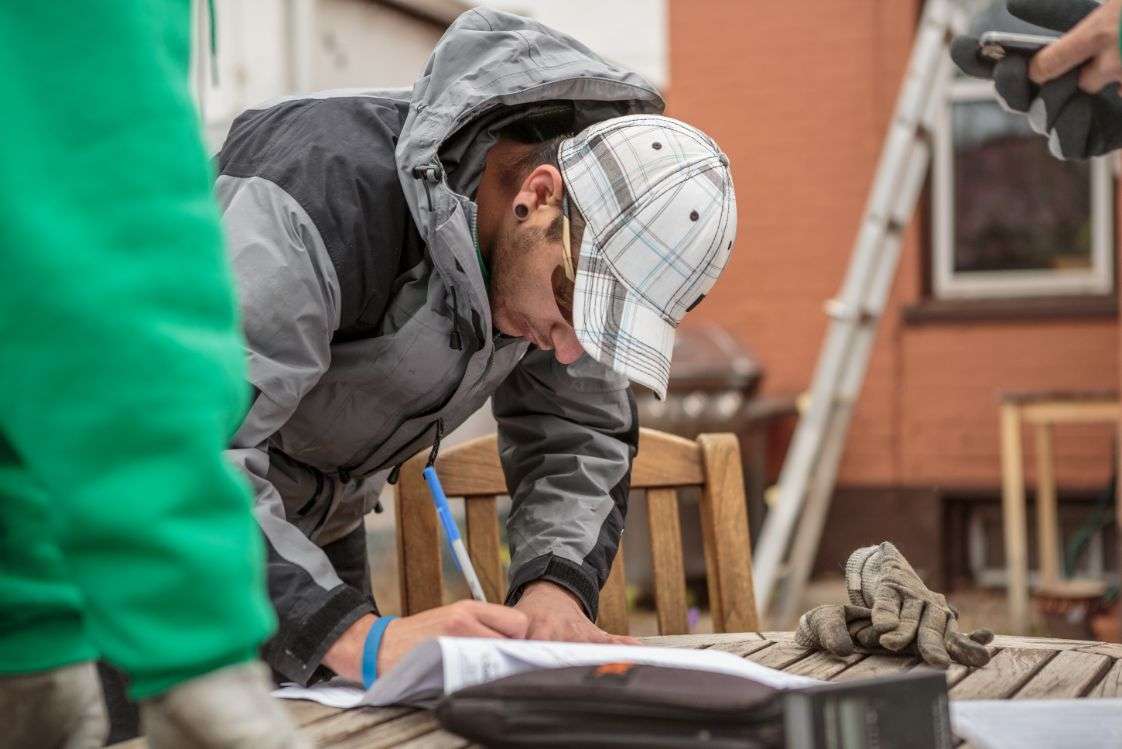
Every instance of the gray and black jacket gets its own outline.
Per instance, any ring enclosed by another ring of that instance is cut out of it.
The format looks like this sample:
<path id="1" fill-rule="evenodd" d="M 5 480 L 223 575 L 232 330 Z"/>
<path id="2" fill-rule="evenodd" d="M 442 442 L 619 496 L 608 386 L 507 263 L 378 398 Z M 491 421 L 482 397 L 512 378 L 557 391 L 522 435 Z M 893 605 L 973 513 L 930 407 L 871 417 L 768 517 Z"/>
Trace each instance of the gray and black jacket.
<path id="1" fill-rule="evenodd" d="M 269 585 L 280 627 L 265 656 L 285 678 L 306 684 L 328 648 L 356 618 L 375 610 L 367 579 L 362 524 L 390 470 L 432 443 L 438 421 L 450 431 L 493 396 L 503 465 L 514 504 L 509 523 L 512 558 L 509 603 L 517 600 L 525 583 L 544 577 L 575 592 L 592 618 L 623 529 L 630 464 L 637 447 L 637 421 L 626 381 L 587 357 L 566 368 L 522 341 L 494 334 L 485 282 L 476 258 L 473 195 L 496 131 L 560 106 L 570 111 L 573 131 L 608 117 L 662 110 L 662 99 L 644 80 L 605 61 L 576 41 L 529 20 L 481 8 L 465 13 L 448 29 L 412 91 L 339 91 L 277 101 L 238 116 L 218 157 L 217 191 L 235 269 L 255 398 L 229 452 L 254 484 L 256 515 L 267 539 Z"/>

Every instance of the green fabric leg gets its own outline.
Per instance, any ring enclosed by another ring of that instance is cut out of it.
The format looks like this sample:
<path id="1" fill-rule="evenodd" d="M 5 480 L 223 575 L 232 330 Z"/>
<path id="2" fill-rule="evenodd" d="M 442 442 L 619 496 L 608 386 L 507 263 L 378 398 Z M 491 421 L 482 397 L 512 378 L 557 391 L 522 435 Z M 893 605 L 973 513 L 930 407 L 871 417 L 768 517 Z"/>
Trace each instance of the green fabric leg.
<path id="1" fill-rule="evenodd" d="M 67 572 L 58 541 L 58 524 L 51 510 L 49 497 L 40 482 L 24 468 L 8 442 L 0 434 L 0 665 L 5 673 L 22 673 L 40 670 L 44 666 L 57 666 L 95 658 L 96 653 L 84 632 L 80 595 Z M 43 640 L 51 642 L 51 648 L 44 653 Z"/>
<path id="2" fill-rule="evenodd" d="M 39 670 L 100 655 L 131 675 L 133 697 L 144 698 L 217 667 L 251 659 L 274 625 L 265 591 L 263 545 L 251 513 L 249 489 L 220 455 L 246 406 L 244 355 L 205 155 L 187 88 L 189 8 L 188 0 L 120 0 L 116 2 L 0 3 L 0 96 L 5 114 L 0 149 L 0 339 L 5 355 L 0 374 L 0 432 L 7 444 L 0 494 L 6 561 L 0 568 L 0 672 Z"/>

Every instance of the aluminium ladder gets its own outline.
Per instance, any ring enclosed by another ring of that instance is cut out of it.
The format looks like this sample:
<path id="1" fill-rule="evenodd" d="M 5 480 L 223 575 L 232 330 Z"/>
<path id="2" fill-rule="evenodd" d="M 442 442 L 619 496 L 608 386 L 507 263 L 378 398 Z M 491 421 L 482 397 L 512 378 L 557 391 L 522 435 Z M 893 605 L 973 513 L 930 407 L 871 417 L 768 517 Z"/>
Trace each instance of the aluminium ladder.
<path id="1" fill-rule="evenodd" d="M 825 305 L 830 322 L 809 393 L 776 487 L 772 490 L 775 500 L 762 527 L 753 562 L 758 611 L 765 617 L 781 578 L 785 578 L 778 609 L 780 621 L 792 621 L 816 554 L 855 402 L 865 377 L 879 321 L 896 273 L 903 231 L 908 224 L 926 176 L 931 150 L 929 133 L 943 98 L 944 86 L 950 75 L 949 43 L 954 34 L 964 27 L 963 11 L 954 0 L 927 0 L 866 206 L 841 292 Z"/>

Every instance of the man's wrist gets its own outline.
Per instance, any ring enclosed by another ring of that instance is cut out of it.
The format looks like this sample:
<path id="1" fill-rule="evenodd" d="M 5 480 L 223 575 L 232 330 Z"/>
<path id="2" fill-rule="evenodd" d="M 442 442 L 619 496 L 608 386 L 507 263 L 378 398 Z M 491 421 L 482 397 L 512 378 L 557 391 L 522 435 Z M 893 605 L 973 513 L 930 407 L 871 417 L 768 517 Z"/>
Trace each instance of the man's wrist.
<path id="1" fill-rule="evenodd" d="M 548 581 L 574 595 L 586 617 L 594 621 L 596 617 L 599 594 L 599 586 L 595 576 L 577 564 L 552 554 L 545 554 L 523 565 L 512 575 L 511 588 L 506 601 L 508 605 L 516 605 L 531 582 Z"/>
<path id="2" fill-rule="evenodd" d="M 353 681 L 362 681 L 362 659 L 365 647 L 367 634 L 377 618 L 374 614 L 366 614 L 354 622 L 328 649 L 324 656 L 322 663 L 337 674 Z"/>
<path id="3" fill-rule="evenodd" d="M 585 610 L 580 599 L 575 593 L 564 586 L 551 580 L 545 579 L 538 579 L 528 583 L 524 586 L 522 595 L 520 601 L 535 597 L 539 595 L 555 595 L 559 592 L 579 611 L 583 614 Z"/>

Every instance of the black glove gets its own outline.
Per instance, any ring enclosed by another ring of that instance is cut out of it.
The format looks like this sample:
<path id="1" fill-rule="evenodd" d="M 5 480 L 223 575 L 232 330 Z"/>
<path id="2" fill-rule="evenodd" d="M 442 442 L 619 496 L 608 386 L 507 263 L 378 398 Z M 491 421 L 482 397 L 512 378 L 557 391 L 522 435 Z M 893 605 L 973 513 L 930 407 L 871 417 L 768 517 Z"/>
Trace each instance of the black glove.
<path id="1" fill-rule="evenodd" d="M 1028 71 L 1031 54 L 1010 49 L 1004 59 L 994 62 L 978 55 L 978 37 L 961 35 L 952 41 L 951 58 L 964 73 L 973 77 L 992 79 L 1001 102 L 1009 110 L 1028 114 L 1028 121 L 1035 131 L 1047 136 L 1051 153 L 1060 159 L 1084 159 L 1104 154 L 1122 146 L 1122 102 L 1116 85 L 1092 96 L 1078 88 L 1079 69 L 1070 71 L 1061 77 L 1038 86 L 1029 79 Z M 1011 14 L 1031 24 L 1065 33 L 1100 5 L 1092 0 L 1008 0 L 1007 7 Z"/>

